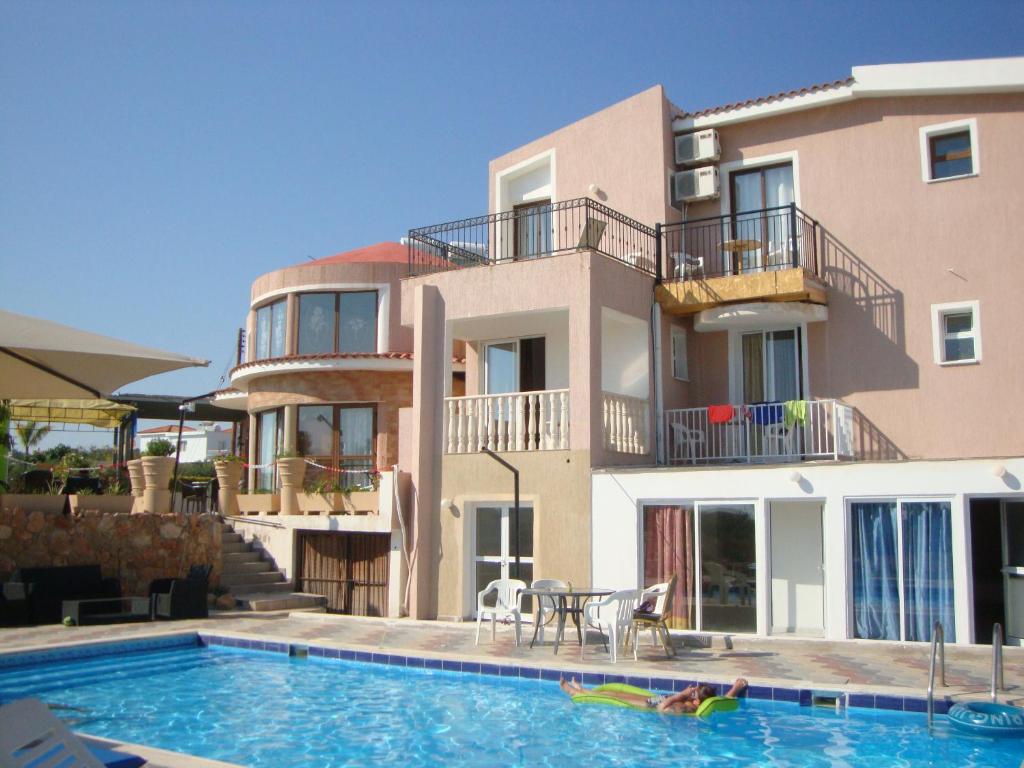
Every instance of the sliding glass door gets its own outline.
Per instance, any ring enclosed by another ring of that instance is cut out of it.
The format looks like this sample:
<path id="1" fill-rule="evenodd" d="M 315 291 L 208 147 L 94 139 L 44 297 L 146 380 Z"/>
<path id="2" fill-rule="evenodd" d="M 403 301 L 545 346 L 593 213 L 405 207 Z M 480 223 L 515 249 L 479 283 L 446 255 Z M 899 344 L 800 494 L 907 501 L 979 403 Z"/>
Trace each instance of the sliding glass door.
<path id="1" fill-rule="evenodd" d="M 851 540 L 851 571 L 855 637 L 871 639 L 930 641 L 936 620 L 942 623 L 946 640 L 952 641 L 956 639 L 952 559 L 951 504 L 947 501 L 883 500 L 850 503 Z"/>

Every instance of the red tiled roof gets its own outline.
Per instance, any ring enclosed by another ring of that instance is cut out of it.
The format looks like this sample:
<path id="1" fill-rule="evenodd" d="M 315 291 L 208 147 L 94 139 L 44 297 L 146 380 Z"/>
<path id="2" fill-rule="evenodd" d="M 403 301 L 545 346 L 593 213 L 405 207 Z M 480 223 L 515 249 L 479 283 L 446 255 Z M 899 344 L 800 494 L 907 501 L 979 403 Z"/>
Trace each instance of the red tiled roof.
<path id="1" fill-rule="evenodd" d="M 412 360 L 414 355 L 410 352 L 388 352 L 386 353 L 325 353 L 293 355 L 271 358 L 265 358 L 244 363 L 232 369 L 231 374 L 253 366 L 260 365 L 321 360 L 357 359 L 371 359 Z M 465 358 L 452 358 L 452 363 L 465 363 Z"/>
<path id="2" fill-rule="evenodd" d="M 779 100 L 823 91 L 850 85 L 854 82 L 853 76 L 843 79 L 809 86 L 797 89 L 729 104 L 708 108 L 694 112 L 684 112 L 679 116 L 685 118 L 698 118 L 742 108 L 769 103 Z"/>
<path id="3" fill-rule="evenodd" d="M 396 242 L 383 242 L 376 244 L 302 263 L 316 265 L 342 263 L 408 263 L 408 247 Z"/>
<path id="4" fill-rule="evenodd" d="M 178 425 L 168 425 L 166 426 L 160 426 L 151 428 L 137 432 L 138 435 L 154 433 L 177 433 L 178 429 Z M 184 432 L 195 432 L 196 430 L 191 427 L 186 426 L 181 430 Z"/>

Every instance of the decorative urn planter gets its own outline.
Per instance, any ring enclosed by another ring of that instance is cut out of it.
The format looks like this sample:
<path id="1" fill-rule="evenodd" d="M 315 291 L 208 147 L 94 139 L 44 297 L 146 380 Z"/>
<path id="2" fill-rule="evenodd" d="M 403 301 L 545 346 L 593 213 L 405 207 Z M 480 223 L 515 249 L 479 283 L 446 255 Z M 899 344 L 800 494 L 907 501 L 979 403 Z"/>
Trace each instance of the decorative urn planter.
<path id="1" fill-rule="evenodd" d="M 301 457 L 277 458 L 278 475 L 280 480 L 281 515 L 294 515 L 300 513 L 297 496 L 302 487 L 306 469 L 305 459 Z"/>
<path id="2" fill-rule="evenodd" d="M 167 456 L 145 456 L 141 459 L 145 481 L 145 488 L 143 492 L 143 507 L 145 512 L 153 514 L 170 514 L 171 493 L 169 486 L 174 468 L 175 458 Z"/>
<path id="3" fill-rule="evenodd" d="M 214 467 L 218 480 L 218 505 L 221 515 L 228 516 L 235 516 L 239 515 L 238 492 L 244 467 L 241 461 L 214 461 Z"/>
<path id="4" fill-rule="evenodd" d="M 128 460 L 127 465 L 133 501 L 131 513 L 140 513 L 144 511 L 143 502 L 143 493 L 145 489 L 145 478 L 141 459 Z"/>

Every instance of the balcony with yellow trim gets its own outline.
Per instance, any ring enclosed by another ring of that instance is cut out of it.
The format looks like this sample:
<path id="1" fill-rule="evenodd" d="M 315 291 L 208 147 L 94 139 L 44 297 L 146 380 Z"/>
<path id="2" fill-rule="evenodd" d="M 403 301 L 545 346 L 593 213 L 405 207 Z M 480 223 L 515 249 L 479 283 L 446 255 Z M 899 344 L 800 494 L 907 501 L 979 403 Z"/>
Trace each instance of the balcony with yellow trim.
<path id="1" fill-rule="evenodd" d="M 656 288 L 656 298 L 665 313 L 677 315 L 693 314 L 727 304 L 773 302 L 798 302 L 827 305 L 826 287 L 818 273 L 819 224 L 794 205 L 785 206 L 693 220 L 660 227 L 661 245 L 667 267 L 665 280 Z"/>

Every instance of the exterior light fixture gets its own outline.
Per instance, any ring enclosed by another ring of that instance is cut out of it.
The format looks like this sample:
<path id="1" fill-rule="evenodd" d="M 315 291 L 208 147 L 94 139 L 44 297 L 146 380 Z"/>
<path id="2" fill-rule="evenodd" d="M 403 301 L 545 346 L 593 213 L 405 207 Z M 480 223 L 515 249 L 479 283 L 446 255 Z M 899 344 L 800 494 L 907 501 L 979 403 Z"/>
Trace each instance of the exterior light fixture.
<path id="1" fill-rule="evenodd" d="M 1003 478 L 1006 476 L 1007 472 L 1005 465 L 1001 464 L 997 464 L 991 469 L 993 476 L 999 478 Z"/>
<path id="2" fill-rule="evenodd" d="M 802 474 L 797 471 L 793 471 L 789 476 L 789 480 L 794 483 L 800 484 L 804 479 Z"/>

